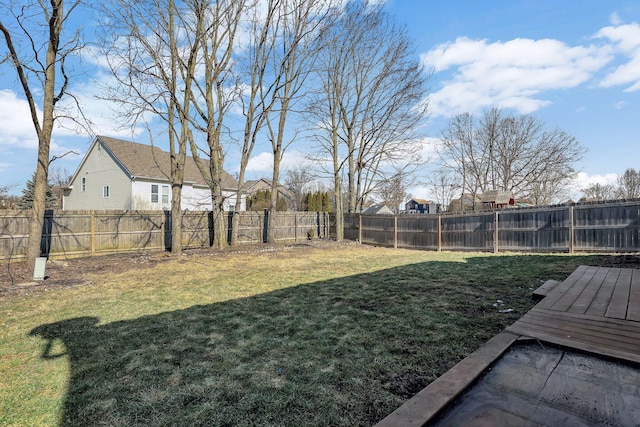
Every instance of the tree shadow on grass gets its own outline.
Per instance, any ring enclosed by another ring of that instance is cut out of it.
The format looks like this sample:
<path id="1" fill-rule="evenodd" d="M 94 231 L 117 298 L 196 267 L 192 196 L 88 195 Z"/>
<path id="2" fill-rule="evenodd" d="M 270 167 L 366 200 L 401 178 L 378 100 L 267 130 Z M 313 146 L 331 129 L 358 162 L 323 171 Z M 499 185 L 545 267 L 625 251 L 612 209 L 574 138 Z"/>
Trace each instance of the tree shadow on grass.
<path id="1" fill-rule="evenodd" d="M 256 296 L 102 324 L 94 317 L 81 317 L 35 327 L 30 334 L 44 338 L 43 359 L 68 357 L 71 373 L 60 426 L 108 425 L 112 426 L 315 425 L 371 425 L 379 420 L 533 306 L 529 297 L 532 288 L 548 278 L 564 279 L 579 263 L 586 263 L 587 257 L 568 258 L 515 256 L 474 258 L 465 263 L 428 262 L 294 287 Z M 497 300 L 515 311 L 503 314 L 495 304 Z"/>

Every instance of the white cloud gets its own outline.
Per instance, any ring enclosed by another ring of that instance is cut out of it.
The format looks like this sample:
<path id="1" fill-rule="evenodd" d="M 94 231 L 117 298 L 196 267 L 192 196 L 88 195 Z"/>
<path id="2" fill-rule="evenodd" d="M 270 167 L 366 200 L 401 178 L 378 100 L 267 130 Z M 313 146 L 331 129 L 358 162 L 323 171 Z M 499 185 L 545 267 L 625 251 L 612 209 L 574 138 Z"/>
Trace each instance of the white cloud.
<path id="1" fill-rule="evenodd" d="M 581 195 L 581 190 L 587 188 L 593 184 L 608 185 L 617 185 L 618 174 L 614 173 L 610 173 L 602 175 L 599 174 L 591 175 L 585 172 L 579 172 L 576 177 L 574 181 L 573 188 Z"/>
<path id="2" fill-rule="evenodd" d="M 600 81 L 600 86 L 605 88 L 623 85 L 630 85 L 623 91 L 628 92 L 632 92 L 640 90 L 640 26 L 637 22 L 630 24 L 604 27 L 593 37 L 597 39 L 606 39 L 611 43 L 616 52 L 626 57 L 628 60 L 614 69 Z"/>
<path id="3" fill-rule="evenodd" d="M 451 71 L 451 77 L 445 80 L 442 88 L 430 96 L 430 103 L 433 115 L 450 116 L 462 112 L 476 112 L 484 108 L 496 105 L 512 108 L 521 113 L 530 113 L 548 105 L 550 101 L 540 98 L 544 91 L 573 88 L 590 80 L 593 74 L 600 69 L 612 59 L 611 49 L 606 46 L 569 46 L 557 40 L 549 39 L 536 40 L 519 38 L 503 42 L 499 41 L 491 43 L 486 40 L 473 40 L 465 37 L 461 37 L 452 42 L 439 45 L 422 56 L 423 63 L 427 68 L 439 72 Z"/>
<path id="4" fill-rule="evenodd" d="M 619 110 L 624 108 L 628 106 L 628 102 L 624 101 L 618 101 L 614 106 L 615 108 Z"/>
<path id="5" fill-rule="evenodd" d="M 622 24 L 622 21 L 619 15 L 620 14 L 613 12 L 610 16 L 610 20 L 611 24 L 615 26 L 618 25 Z"/>
<path id="6" fill-rule="evenodd" d="M 33 123 L 31 119 L 31 115 L 27 101 L 18 97 L 12 90 L 0 90 L 0 145 L 11 146 L 30 149 L 36 149 L 38 145 L 37 138 Z M 41 116 L 41 111 L 38 111 L 38 115 Z"/>
<path id="7" fill-rule="evenodd" d="M 247 165 L 247 172 L 259 175 L 271 174 L 273 170 L 273 154 L 270 152 L 262 152 L 252 157 L 251 157 Z M 282 160 L 280 166 L 281 173 L 287 170 L 297 168 L 303 168 L 306 166 L 307 160 L 304 153 L 296 150 L 290 150 L 285 152 Z"/>
<path id="8" fill-rule="evenodd" d="M 273 155 L 268 152 L 262 152 L 257 155 L 250 158 L 247 167 L 247 172 L 259 174 L 262 173 L 270 173 L 273 169 Z"/>

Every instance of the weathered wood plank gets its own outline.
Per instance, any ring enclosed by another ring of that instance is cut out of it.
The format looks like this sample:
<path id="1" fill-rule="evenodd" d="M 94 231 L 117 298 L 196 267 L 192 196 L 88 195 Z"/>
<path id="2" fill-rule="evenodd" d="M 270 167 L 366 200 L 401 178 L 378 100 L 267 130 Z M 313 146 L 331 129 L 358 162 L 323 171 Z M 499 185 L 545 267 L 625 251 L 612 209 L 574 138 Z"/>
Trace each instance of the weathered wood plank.
<path id="1" fill-rule="evenodd" d="M 547 297 L 506 330 L 560 345 L 640 363 L 640 270 L 581 266 L 564 281 L 549 293 Z"/>
<path id="2" fill-rule="evenodd" d="M 540 300 L 545 297 L 554 289 L 561 283 L 555 280 L 549 280 L 532 292 L 532 298 L 535 300 Z"/>
<path id="3" fill-rule="evenodd" d="M 618 268 L 610 268 L 603 283 L 591 304 L 585 313 L 587 315 L 604 317 L 605 314 L 612 297 L 615 286 L 621 270 Z"/>
<path id="4" fill-rule="evenodd" d="M 575 302 L 578 297 L 586 287 L 589 282 L 598 271 L 599 267 L 588 267 L 583 276 L 581 276 L 579 280 L 575 281 L 569 289 L 560 297 L 557 300 L 550 308 L 557 311 L 568 311 L 569 309 Z"/>
<path id="5" fill-rule="evenodd" d="M 633 321 L 640 321 L 640 270 L 637 269 L 632 271 L 632 278 L 630 286 L 629 302 L 627 312 L 627 319 Z"/>
<path id="6" fill-rule="evenodd" d="M 628 321 L 623 324 L 616 323 L 615 319 L 597 318 L 588 319 L 580 315 L 551 311 L 541 312 L 534 309 L 513 325 L 506 329 L 511 332 L 524 335 L 563 346 L 580 349 L 609 356 L 622 358 L 629 361 L 640 362 L 640 325 Z"/>
<path id="7" fill-rule="evenodd" d="M 633 270 L 629 269 L 622 269 L 619 276 L 608 308 L 605 314 L 606 317 L 621 319 L 626 319 L 627 309 L 629 298 L 629 293 Z"/>
<path id="8" fill-rule="evenodd" d="M 536 307 L 543 308 L 551 308 L 565 293 L 569 291 L 574 284 L 580 280 L 582 276 L 586 273 L 589 268 L 588 266 L 579 266 L 568 278 L 563 281 L 556 287 L 552 293 L 545 298 Z"/>
<path id="9" fill-rule="evenodd" d="M 588 282 L 585 287 L 568 309 L 566 311 L 573 313 L 584 314 L 592 303 L 604 281 L 609 271 L 609 268 L 599 268 Z"/>

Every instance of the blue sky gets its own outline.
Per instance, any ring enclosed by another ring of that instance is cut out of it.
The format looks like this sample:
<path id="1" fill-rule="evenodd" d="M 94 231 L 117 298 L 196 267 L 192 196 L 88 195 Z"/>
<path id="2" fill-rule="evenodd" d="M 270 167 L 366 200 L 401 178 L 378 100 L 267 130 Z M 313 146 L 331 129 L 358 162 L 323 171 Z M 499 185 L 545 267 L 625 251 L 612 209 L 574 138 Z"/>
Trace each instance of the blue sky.
<path id="1" fill-rule="evenodd" d="M 426 69 L 433 71 L 430 87 L 431 114 L 425 132 L 431 142 L 425 149 L 427 156 L 431 153 L 442 128 L 450 117 L 461 112 L 481 113 L 486 108 L 501 106 L 539 117 L 550 127 L 559 127 L 577 138 L 588 151 L 579 165 L 580 176 L 575 185 L 576 191 L 590 183 L 611 183 L 628 167 L 640 169 L 640 145 L 638 138 L 640 127 L 640 1 L 566 0 L 494 1 L 388 0 L 385 6 L 401 23 L 405 24 Z M 0 65 L 0 185 L 17 184 L 14 192 L 18 193 L 35 168 L 36 156 L 35 136 L 23 96 L 18 88 L 13 70 Z M 94 81 L 104 79 L 96 61 L 85 60 L 83 74 L 70 89 L 80 95 L 86 107 L 85 113 L 96 123 L 96 133 L 131 138 L 130 130 L 115 129 L 107 104 L 92 98 L 97 86 Z M 59 155 L 70 150 L 85 154 L 91 138 L 65 129 L 55 129 L 52 154 Z M 266 147 L 259 147 L 250 165 L 250 177 L 269 176 L 270 156 Z M 52 164 L 73 173 L 82 156 L 69 155 Z M 293 146 L 284 162 L 284 167 L 298 163 L 302 154 Z M 426 188 L 416 187 L 411 192 L 417 197 L 429 197 Z M 84 27 L 91 30 L 91 19 L 86 18 Z"/>
<path id="2" fill-rule="evenodd" d="M 575 187 L 579 190 L 591 182 L 610 183 L 627 168 L 640 169 L 640 14 L 640 3 L 633 1 L 558 0 L 504 1 L 479 2 L 475 1 L 432 1 L 390 0 L 387 4 L 390 11 L 407 26 L 425 66 L 434 71 L 430 94 L 432 114 L 427 133 L 436 138 L 450 116 L 460 112 L 480 112 L 495 105 L 513 108 L 516 112 L 535 115 L 551 127 L 559 127 L 577 138 L 588 150 L 578 167 L 580 174 Z"/>

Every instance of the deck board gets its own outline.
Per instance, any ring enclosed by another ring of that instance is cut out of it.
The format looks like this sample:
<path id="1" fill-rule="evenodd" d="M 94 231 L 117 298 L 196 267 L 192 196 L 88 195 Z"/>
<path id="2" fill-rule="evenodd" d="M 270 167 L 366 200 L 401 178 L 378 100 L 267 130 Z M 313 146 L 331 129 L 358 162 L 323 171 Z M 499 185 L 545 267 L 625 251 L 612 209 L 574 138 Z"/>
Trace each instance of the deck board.
<path id="1" fill-rule="evenodd" d="M 630 288 L 629 302 L 627 312 L 627 319 L 634 321 L 640 321 L 640 270 L 633 270 L 631 283 Z"/>
<path id="2" fill-rule="evenodd" d="M 615 286 L 620 273 L 620 268 L 610 268 L 603 283 L 590 306 L 586 311 L 585 314 L 595 316 L 604 317 L 605 314 L 612 297 Z"/>
<path id="3" fill-rule="evenodd" d="M 585 313 L 592 303 L 606 278 L 608 271 L 607 269 L 598 269 L 598 270 L 587 283 L 583 290 L 568 308 L 566 311 L 572 313 L 585 314 Z"/>
<path id="4" fill-rule="evenodd" d="M 585 266 L 579 266 L 568 278 L 563 281 L 548 295 L 541 302 L 537 304 L 537 307 L 544 308 L 551 308 L 566 292 L 570 290 L 573 285 L 585 274 L 589 267 Z"/>
<path id="5" fill-rule="evenodd" d="M 626 317 L 629 298 L 630 285 L 632 277 L 632 269 L 622 269 L 618 278 L 612 297 L 610 304 L 604 316 L 620 319 L 625 319 Z"/>
<path id="6" fill-rule="evenodd" d="M 624 268 L 589 267 L 581 266 L 530 311 L 507 329 L 507 331 L 560 345 L 640 363 L 640 270 Z"/>

